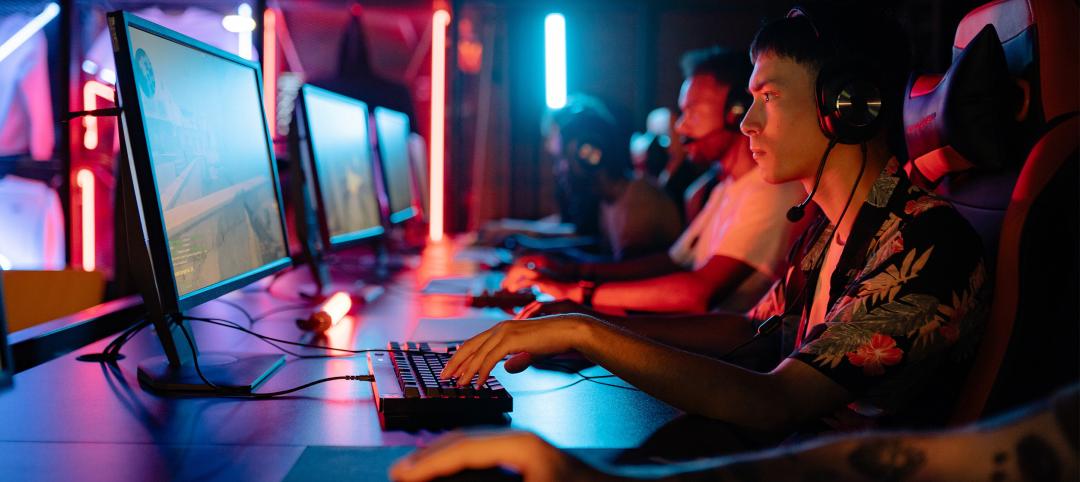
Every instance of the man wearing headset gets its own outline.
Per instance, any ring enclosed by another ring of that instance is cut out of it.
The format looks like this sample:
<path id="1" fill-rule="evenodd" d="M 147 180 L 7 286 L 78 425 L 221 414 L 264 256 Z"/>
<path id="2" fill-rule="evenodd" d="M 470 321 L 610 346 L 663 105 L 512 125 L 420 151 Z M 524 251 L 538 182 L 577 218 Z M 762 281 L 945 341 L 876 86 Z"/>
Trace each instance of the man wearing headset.
<path id="1" fill-rule="evenodd" d="M 714 339 L 732 348 L 751 338 L 758 324 L 782 329 L 786 358 L 767 374 L 750 371 L 717 359 L 673 348 L 663 335 L 680 331 L 670 327 L 641 335 L 589 315 L 571 314 L 503 322 L 467 341 L 447 365 L 442 376 L 467 383 L 476 374 L 484 380 L 492 367 L 507 354 L 506 371 L 519 373 L 535 358 L 575 350 L 646 392 L 682 410 L 751 429 L 780 434 L 895 426 L 935 426 L 948 419 L 985 315 L 985 281 L 979 237 L 953 207 L 913 186 L 900 169 L 890 137 L 901 126 L 899 111 L 907 77 L 908 43 L 895 18 L 849 2 L 845 8 L 800 7 L 760 28 L 750 50 L 755 66 L 748 86 L 755 99 L 742 124 L 755 159 L 768 182 L 801 181 L 812 195 L 788 213 L 795 220 L 812 198 L 824 215 L 806 231 L 793 251 L 793 263 L 785 278 L 746 316 L 716 315 L 712 321 L 716 333 L 742 329 L 743 340 L 728 333 Z"/>
<path id="2" fill-rule="evenodd" d="M 764 181 L 750 153 L 748 139 L 738 132 L 738 124 L 751 102 L 742 88 L 750 73 L 745 54 L 715 47 L 689 52 L 682 61 L 686 78 L 679 97 L 681 113 L 674 130 L 682 137 L 692 164 L 713 167 L 723 179 L 713 187 L 705 184 L 717 174 L 702 176 L 690 189 L 711 192 L 706 205 L 666 253 L 615 263 L 561 263 L 551 257 L 533 256 L 521 258 L 508 273 L 504 286 L 514 291 L 534 284 L 557 299 L 599 306 L 651 312 L 704 312 L 713 306 L 732 311 L 744 311 L 752 306 L 784 272 L 786 256 L 801 226 L 787 222 L 782 214 L 805 194 L 798 183 L 769 184 Z M 545 306 L 546 311 L 553 313 L 579 307 L 563 304 Z"/>

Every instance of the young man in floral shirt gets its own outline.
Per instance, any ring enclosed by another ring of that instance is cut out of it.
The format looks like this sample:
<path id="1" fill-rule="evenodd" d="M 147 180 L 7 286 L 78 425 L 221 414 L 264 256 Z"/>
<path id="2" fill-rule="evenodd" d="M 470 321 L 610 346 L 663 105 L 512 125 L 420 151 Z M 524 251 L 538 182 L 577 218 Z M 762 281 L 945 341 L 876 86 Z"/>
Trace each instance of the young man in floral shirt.
<path id="1" fill-rule="evenodd" d="M 803 236 L 787 274 L 749 315 L 711 315 L 627 328 L 584 313 L 505 321 L 465 342 L 442 373 L 465 384 L 476 375 L 482 380 L 505 355 L 513 355 L 504 365 L 509 372 L 523 371 L 535 358 L 574 350 L 648 393 L 680 409 L 755 430 L 776 433 L 869 425 L 942 423 L 954 397 L 945 387 L 957 387 L 983 317 L 985 279 L 979 239 L 968 223 L 949 205 L 912 186 L 899 167 L 888 137 L 899 128 L 901 100 L 907 77 L 907 46 L 896 20 L 852 8 L 812 19 L 802 11 L 763 26 L 750 50 L 755 66 L 748 88 L 755 98 L 741 126 L 766 182 L 801 181 L 825 216 Z M 825 131 L 831 128 L 818 92 L 823 70 L 856 63 L 879 89 L 881 127 L 856 143 Z M 697 343 L 715 339 L 725 350 L 748 340 L 762 320 L 781 321 L 786 357 L 768 374 L 753 371 L 680 348 L 679 335 L 693 332 Z"/>

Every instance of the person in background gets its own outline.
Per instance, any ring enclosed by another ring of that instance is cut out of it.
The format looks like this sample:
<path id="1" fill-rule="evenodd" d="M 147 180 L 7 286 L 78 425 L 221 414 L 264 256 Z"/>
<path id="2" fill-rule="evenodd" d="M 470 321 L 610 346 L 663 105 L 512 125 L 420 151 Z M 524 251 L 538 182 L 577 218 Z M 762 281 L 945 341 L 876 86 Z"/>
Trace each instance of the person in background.
<path id="1" fill-rule="evenodd" d="M 599 306 L 650 312 L 703 312 L 713 308 L 741 312 L 753 306 L 784 271 L 787 253 L 803 225 L 788 223 L 785 211 L 805 195 L 804 187 L 796 182 L 772 184 L 766 182 L 751 155 L 748 138 L 738 132 L 738 123 L 747 107 L 733 91 L 742 92 L 749 75 L 749 64 L 744 54 L 718 48 L 689 52 L 683 62 L 686 78 L 679 99 L 682 112 L 674 128 L 683 137 L 689 157 L 697 164 L 712 164 L 724 176 L 714 188 L 702 213 L 693 220 L 667 252 L 618 263 L 570 263 L 552 257 L 538 256 L 520 258 L 507 274 L 503 287 L 515 291 L 534 285 L 555 298 Z"/>
<path id="2" fill-rule="evenodd" d="M 632 177 L 628 145 L 619 134 L 615 121 L 600 101 L 577 94 L 573 101 L 552 115 L 544 131 L 544 148 L 556 166 L 556 181 L 563 220 L 575 224 L 575 235 L 587 234 L 594 225 L 600 241 L 597 251 L 588 253 L 581 249 L 563 248 L 561 239 L 533 239 L 520 243 L 527 248 L 561 252 L 563 259 L 626 259 L 666 250 L 681 231 L 675 204 L 649 179 Z"/>

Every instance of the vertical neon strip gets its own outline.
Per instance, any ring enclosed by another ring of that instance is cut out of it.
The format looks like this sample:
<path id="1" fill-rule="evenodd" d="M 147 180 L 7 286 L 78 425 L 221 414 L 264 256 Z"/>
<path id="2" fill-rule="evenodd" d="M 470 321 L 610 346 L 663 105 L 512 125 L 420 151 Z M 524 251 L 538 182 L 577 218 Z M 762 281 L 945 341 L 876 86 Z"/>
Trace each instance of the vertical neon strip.
<path id="1" fill-rule="evenodd" d="M 444 234 L 445 207 L 444 202 L 444 165 L 445 161 L 444 150 L 446 91 L 446 35 L 451 16 L 446 10 L 438 10 L 433 14 L 432 27 L 431 107 L 430 174 L 430 209 L 429 237 L 433 241 L 441 241 Z"/>
<path id="2" fill-rule="evenodd" d="M 238 8 L 237 13 L 240 18 L 248 20 L 252 28 L 248 29 L 241 29 L 238 33 L 239 42 L 238 47 L 238 55 L 250 61 L 253 57 L 252 50 L 253 27 L 254 25 L 251 6 L 246 3 L 242 3 Z"/>
<path id="3" fill-rule="evenodd" d="M 264 105 L 269 126 L 272 137 L 276 137 L 277 130 L 276 109 L 277 56 L 276 21 L 276 15 L 273 9 L 267 8 L 262 15 L 264 24 L 263 31 L 263 55 Z"/>
<path id="4" fill-rule="evenodd" d="M 545 21 L 545 60 L 546 82 L 546 102 L 548 107 L 556 110 L 565 106 L 567 97 L 566 29 L 565 22 L 563 14 L 553 13 L 546 16 Z"/>
<path id="5" fill-rule="evenodd" d="M 95 226 L 95 181 L 92 172 L 87 169 L 79 169 L 76 178 L 76 183 L 80 190 L 81 198 L 81 219 L 82 241 L 82 266 L 85 271 L 93 271 L 96 267 Z"/>
<path id="6" fill-rule="evenodd" d="M 93 110 L 98 108 L 98 98 L 104 99 L 110 103 L 114 101 L 114 92 L 113 88 L 99 82 L 91 80 L 84 85 L 83 92 L 83 110 Z M 99 139 L 98 120 L 96 116 L 85 116 L 83 119 L 83 124 L 85 128 L 83 143 L 84 147 L 88 150 L 95 150 L 99 144 Z"/>
<path id="7" fill-rule="evenodd" d="M 0 45 L 0 61 L 2 61 L 39 31 L 53 19 L 57 16 L 60 11 L 60 6 L 54 2 L 50 2 L 45 7 L 42 12 L 17 31 Z"/>

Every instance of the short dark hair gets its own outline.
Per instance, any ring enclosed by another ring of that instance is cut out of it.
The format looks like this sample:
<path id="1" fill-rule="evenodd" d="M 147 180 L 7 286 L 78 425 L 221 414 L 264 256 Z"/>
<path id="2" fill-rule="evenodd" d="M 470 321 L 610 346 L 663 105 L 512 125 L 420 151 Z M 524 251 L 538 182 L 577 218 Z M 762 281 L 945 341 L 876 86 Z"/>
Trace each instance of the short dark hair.
<path id="1" fill-rule="evenodd" d="M 734 89 L 745 90 L 748 83 L 752 67 L 744 55 L 740 52 L 718 46 L 712 46 L 706 48 L 688 51 L 682 56 L 681 65 L 685 79 L 697 75 L 709 75 L 719 82 L 727 85 Z"/>
<path id="2" fill-rule="evenodd" d="M 907 35 L 892 12 L 873 5 L 866 5 L 866 0 L 857 2 L 841 1 L 808 3 L 801 7 L 810 17 L 804 15 L 788 16 L 766 22 L 758 31 L 749 48 L 751 62 L 756 62 L 761 55 L 769 53 L 792 60 L 807 67 L 816 75 L 824 65 L 836 62 L 857 63 L 877 77 L 885 106 L 882 113 L 885 127 L 888 131 L 889 146 L 895 155 L 902 158 L 905 151 L 902 124 L 902 106 L 910 71 L 910 51 Z"/>

